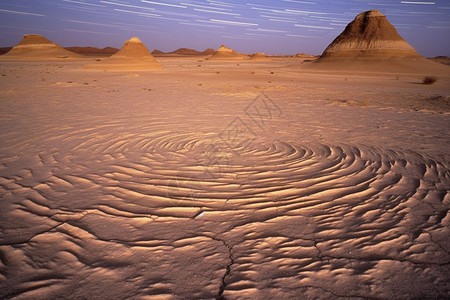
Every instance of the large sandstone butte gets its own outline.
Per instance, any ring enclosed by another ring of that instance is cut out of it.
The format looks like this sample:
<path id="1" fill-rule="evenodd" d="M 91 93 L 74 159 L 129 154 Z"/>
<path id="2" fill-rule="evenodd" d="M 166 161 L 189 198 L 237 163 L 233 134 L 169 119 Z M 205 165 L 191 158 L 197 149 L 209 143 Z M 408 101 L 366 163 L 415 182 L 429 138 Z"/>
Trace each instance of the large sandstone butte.
<path id="1" fill-rule="evenodd" d="M 377 10 L 371 10 L 359 14 L 352 22 L 347 25 L 345 29 L 325 50 L 319 59 L 303 67 L 307 69 L 346 71 L 385 72 L 413 73 L 440 73 L 450 71 L 438 64 L 424 58 L 418 54 L 416 50 L 403 39 L 392 24 L 387 20 L 386 16 L 381 13 Z"/>
<path id="2" fill-rule="evenodd" d="M 110 57 L 104 60 L 97 63 L 85 65 L 83 68 L 87 69 L 110 70 L 155 70 L 162 69 L 162 67 L 156 60 L 145 45 L 136 37 L 134 37 L 129 40 L 125 42 L 121 50 Z"/>
<path id="3" fill-rule="evenodd" d="M 21 41 L 8 52 L 1 57 L 4 59 L 28 59 L 37 60 L 41 59 L 44 60 L 52 59 L 73 58 L 82 58 L 83 56 L 73 52 L 69 51 L 54 43 L 44 37 L 40 35 L 34 34 L 26 34 Z"/>
<path id="4" fill-rule="evenodd" d="M 385 56 L 418 57 L 419 55 L 414 48 L 407 43 L 398 33 L 394 26 L 387 20 L 385 15 L 376 10 L 371 10 L 359 14 L 331 44 L 323 52 L 322 57 L 362 57 L 366 56 L 370 57 L 377 56 L 385 57 Z"/>

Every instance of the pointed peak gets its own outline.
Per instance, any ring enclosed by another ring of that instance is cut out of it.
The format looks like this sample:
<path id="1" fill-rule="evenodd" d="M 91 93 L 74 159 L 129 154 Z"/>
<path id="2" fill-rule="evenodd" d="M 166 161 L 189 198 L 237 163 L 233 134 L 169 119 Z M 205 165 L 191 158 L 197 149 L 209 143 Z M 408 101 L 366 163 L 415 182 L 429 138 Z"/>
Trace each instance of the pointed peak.
<path id="1" fill-rule="evenodd" d="M 365 18 L 372 17 L 384 17 L 386 16 L 379 11 L 374 9 L 375 10 L 371 10 L 363 12 L 357 15 L 355 19 Z"/>
<path id="2" fill-rule="evenodd" d="M 233 59 L 242 59 L 244 56 L 244 55 L 238 53 L 232 49 L 227 47 L 226 46 L 222 44 L 213 54 L 211 57 L 207 58 L 208 59 Z M 247 57 L 248 58 L 249 57 L 245 55 L 246 58 Z"/>
<path id="3" fill-rule="evenodd" d="M 132 37 L 131 39 L 126 42 L 137 43 L 142 43 L 138 37 Z"/>
<path id="4" fill-rule="evenodd" d="M 377 10 L 370 10 L 358 14 L 354 20 L 348 24 L 344 31 L 329 45 L 322 55 L 322 57 L 336 56 L 353 57 L 395 56 L 418 56 L 417 52 L 400 36 L 395 28 L 386 18 L 382 13 Z"/>
<path id="5" fill-rule="evenodd" d="M 147 47 L 141 42 L 139 38 L 135 37 L 133 37 L 129 40 L 125 41 L 123 46 L 120 50 L 120 51 L 113 55 L 112 57 L 119 58 L 117 57 L 124 58 L 134 58 L 153 57 Z"/>
<path id="6" fill-rule="evenodd" d="M 88 69 L 115 70 L 113 71 L 145 70 L 155 70 L 162 69 L 162 66 L 158 63 L 145 45 L 136 37 L 132 37 L 131 39 L 124 42 L 124 44 L 120 50 L 109 58 L 99 63 L 85 65 L 83 68 Z"/>
<path id="7" fill-rule="evenodd" d="M 230 48 L 229 48 L 222 44 L 217 50 L 217 52 L 234 52 L 234 50 L 233 50 Z"/>

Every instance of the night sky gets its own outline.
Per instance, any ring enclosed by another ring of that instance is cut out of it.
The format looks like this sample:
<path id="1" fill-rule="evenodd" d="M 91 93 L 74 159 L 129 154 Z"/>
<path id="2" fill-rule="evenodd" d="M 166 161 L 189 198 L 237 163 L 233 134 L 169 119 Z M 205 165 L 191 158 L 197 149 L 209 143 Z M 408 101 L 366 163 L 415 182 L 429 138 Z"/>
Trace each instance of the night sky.
<path id="1" fill-rule="evenodd" d="M 432 2 L 379 0 L 366 1 L 362 0 L 333 1 L 317 0 L 169 0 L 130 0 L 126 1 L 122 0 L 1 0 L 0 5 L 0 47 L 16 45 L 25 34 L 41 34 L 62 46 L 93 46 L 102 48 L 108 46 L 120 48 L 124 41 L 134 36 L 139 37 L 150 50 L 157 49 L 164 51 L 171 51 L 182 47 L 191 48 L 202 51 L 207 48 L 217 49 L 222 43 L 239 52 L 247 53 L 264 52 L 268 54 L 293 54 L 297 53 L 320 54 L 358 13 L 372 9 L 377 9 L 387 16 L 388 20 L 396 27 L 402 37 L 422 55 L 428 57 L 443 55 L 450 56 L 450 0 L 441 0 Z"/>

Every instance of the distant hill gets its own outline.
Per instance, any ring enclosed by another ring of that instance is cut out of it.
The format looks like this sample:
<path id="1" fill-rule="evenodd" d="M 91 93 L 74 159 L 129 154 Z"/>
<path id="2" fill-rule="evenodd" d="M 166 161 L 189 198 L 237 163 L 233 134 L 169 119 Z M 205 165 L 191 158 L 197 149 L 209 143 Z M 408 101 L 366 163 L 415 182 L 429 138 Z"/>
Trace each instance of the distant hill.
<path id="1" fill-rule="evenodd" d="M 206 49 L 205 51 L 201 52 L 206 55 L 214 54 L 215 52 L 215 50 L 211 48 Z"/>
<path id="2" fill-rule="evenodd" d="M 447 65 L 450 65 L 450 58 L 447 56 L 437 56 L 430 59 L 432 60 L 439 63 Z"/>
<path id="3" fill-rule="evenodd" d="M 119 49 L 111 47 L 106 47 L 102 49 L 94 47 L 80 47 L 74 46 L 76 47 L 65 47 L 64 49 L 80 54 L 90 56 L 110 56 L 118 52 L 120 50 Z"/>
<path id="4" fill-rule="evenodd" d="M 160 50 L 156 49 L 152 52 L 152 54 L 158 56 L 158 55 L 167 56 L 175 55 L 176 56 L 198 56 L 214 54 L 216 50 L 209 48 L 201 52 L 194 49 L 184 48 L 179 48 L 179 49 L 169 52 L 164 52 Z"/>
<path id="5" fill-rule="evenodd" d="M 156 49 L 150 53 L 153 55 L 157 55 L 166 54 L 160 50 Z"/>
<path id="6" fill-rule="evenodd" d="M 170 54 L 189 55 L 201 55 L 202 53 L 196 50 L 187 48 L 180 48 L 174 51 L 168 53 Z"/>
<path id="7" fill-rule="evenodd" d="M 318 58 L 321 56 L 317 55 L 313 55 L 302 53 L 298 53 L 294 55 L 294 57 L 301 58 Z"/>
<path id="8" fill-rule="evenodd" d="M 13 48 L 11 47 L 4 47 L 0 48 L 0 55 L 2 55 L 6 53 Z"/>

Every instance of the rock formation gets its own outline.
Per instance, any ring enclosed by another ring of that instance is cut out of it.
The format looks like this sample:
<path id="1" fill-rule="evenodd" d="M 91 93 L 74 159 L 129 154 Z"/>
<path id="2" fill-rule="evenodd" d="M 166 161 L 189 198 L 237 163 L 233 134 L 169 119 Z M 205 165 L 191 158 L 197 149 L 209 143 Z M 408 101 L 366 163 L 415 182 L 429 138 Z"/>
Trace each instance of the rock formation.
<path id="1" fill-rule="evenodd" d="M 34 34 L 26 34 L 20 42 L 9 51 L 0 57 L 3 59 L 45 60 L 75 58 L 82 58 L 83 56 L 73 52 L 69 51 L 54 43 L 44 37 L 40 35 Z"/>
<path id="2" fill-rule="evenodd" d="M 347 25 L 345 29 L 325 50 L 319 59 L 304 65 L 303 69 L 335 71 L 387 72 L 404 73 L 427 73 L 432 72 L 436 73 L 448 72 L 448 70 L 444 70 L 441 65 L 426 59 L 419 55 L 414 48 L 405 41 L 399 34 L 393 25 L 387 20 L 386 16 L 376 10 L 371 10 L 359 14 L 352 22 Z"/>
<path id="3" fill-rule="evenodd" d="M 137 37 L 134 37 L 127 41 L 126 41 L 120 51 L 108 58 L 103 61 L 97 63 L 85 65 L 84 68 L 87 69 L 114 70 L 153 70 L 162 69 L 162 67 L 156 60 L 147 48 Z"/>
<path id="4" fill-rule="evenodd" d="M 255 53 L 251 55 L 250 54 L 250 59 L 253 60 L 270 60 L 267 56 L 267 55 L 261 52 L 256 52 L 258 53 Z"/>
<path id="5" fill-rule="evenodd" d="M 322 57 L 369 57 L 380 56 L 384 57 L 388 56 L 415 57 L 419 56 L 415 49 L 411 46 L 400 36 L 395 28 L 386 18 L 383 14 L 376 10 L 371 10 L 359 14 L 331 44 L 323 52 Z"/>
<path id="6" fill-rule="evenodd" d="M 249 56 L 238 53 L 230 48 L 227 47 L 223 45 L 221 45 L 215 52 L 215 53 L 208 58 L 206 59 L 211 60 L 240 60 L 248 57 Z"/>

